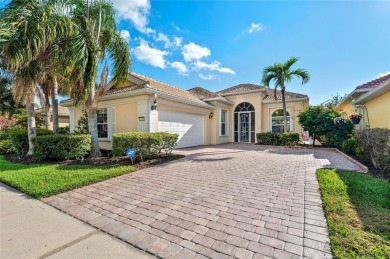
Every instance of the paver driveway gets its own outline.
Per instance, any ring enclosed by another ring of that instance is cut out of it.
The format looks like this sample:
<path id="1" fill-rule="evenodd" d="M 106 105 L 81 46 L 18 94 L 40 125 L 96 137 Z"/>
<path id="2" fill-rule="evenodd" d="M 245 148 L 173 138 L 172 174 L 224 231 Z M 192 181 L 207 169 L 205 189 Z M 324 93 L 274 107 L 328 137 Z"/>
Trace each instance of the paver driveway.
<path id="1" fill-rule="evenodd" d="M 143 250 L 163 258 L 200 258 L 204 257 L 221 258 L 234 256 L 240 258 L 264 258 L 268 257 L 283 258 L 307 257 L 312 258 L 331 258 L 327 228 L 323 212 L 314 169 L 321 167 L 334 167 L 352 170 L 361 170 L 357 166 L 335 152 L 326 150 L 271 148 L 248 145 L 227 144 L 223 145 L 182 150 L 177 152 L 187 154 L 186 158 L 171 163 L 150 168 L 44 199 L 48 203 Z"/>

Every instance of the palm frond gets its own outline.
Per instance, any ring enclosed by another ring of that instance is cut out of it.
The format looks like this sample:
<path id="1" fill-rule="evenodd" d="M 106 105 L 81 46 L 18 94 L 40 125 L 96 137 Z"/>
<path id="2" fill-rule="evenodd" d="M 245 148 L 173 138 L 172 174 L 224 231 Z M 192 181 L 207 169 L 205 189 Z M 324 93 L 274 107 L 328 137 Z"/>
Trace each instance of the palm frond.
<path id="1" fill-rule="evenodd" d="M 302 80 L 302 85 L 308 83 L 310 79 L 310 75 L 309 74 L 306 70 L 302 69 L 296 69 L 292 71 L 291 72 L 290 74 L 299 78 Z"/>
<path id="2" fill-rule="evenodd" d="M 286 71 L 290 70 L 291 66 L 295 64 L 295 63 L 300 59 L 296 57 L 292 57 L 283 64 L 283 70 Z"/>

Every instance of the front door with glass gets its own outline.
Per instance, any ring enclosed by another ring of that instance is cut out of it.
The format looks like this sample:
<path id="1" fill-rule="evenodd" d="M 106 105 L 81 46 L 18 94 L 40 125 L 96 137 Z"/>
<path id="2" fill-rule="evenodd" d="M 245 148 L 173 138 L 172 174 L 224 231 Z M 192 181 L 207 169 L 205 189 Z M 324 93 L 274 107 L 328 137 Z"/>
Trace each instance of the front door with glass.
<path id="1" fill-rule="evenodd" d="M 239 118 L 240 118 L 239 127 L 240 142 L 249 142 L 250 130 L 250 114 L 249 112 L 247 113 L 240 113 Z"/>
<path id="2" fill-rule="evenodd" d="M 256 124 L 255 126 L 256 121 L 255 110 L 252 104 L 246 102 L 242 102 L 235 107 L 234 114 L 234 142 L 255 142 L 255 134 Z"/>

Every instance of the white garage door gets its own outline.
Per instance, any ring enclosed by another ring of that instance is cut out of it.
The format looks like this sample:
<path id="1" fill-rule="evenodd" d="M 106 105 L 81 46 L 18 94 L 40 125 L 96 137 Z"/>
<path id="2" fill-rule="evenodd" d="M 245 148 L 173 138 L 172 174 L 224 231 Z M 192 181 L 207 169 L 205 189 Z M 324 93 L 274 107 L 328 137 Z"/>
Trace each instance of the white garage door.
<path id="1" fill-rule="evenodd" d="M 199 115 L 187 113 L 169 111 L 159 110 L 158 116 L 159 116 L 158 130 L 161 132 L 175 133 L 179 135 L 178 142 L 176 148 L 181 148 L 202 145 L 204 144 L 204 115 Z"/>

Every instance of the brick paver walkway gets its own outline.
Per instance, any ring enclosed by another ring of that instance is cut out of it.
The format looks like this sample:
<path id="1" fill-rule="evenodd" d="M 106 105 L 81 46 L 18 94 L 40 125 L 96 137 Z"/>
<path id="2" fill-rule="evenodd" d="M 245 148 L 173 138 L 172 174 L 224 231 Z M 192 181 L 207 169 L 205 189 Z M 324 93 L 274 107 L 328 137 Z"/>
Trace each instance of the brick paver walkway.
<path id="1" fill-rule="evenodd" d="M 361 170 L 357 166 L 333 151 L 305 149 L 270 148 L 248 145 L 228 144 L 223 145 L 181 150 L 176 152 L 187 154 L 186 158 L 168 164 L 157 166 L 81 188 L 55 196 L 44 199 L 44 201 L 74 216 L 143 250 L 162 258 L 226 258 L 234 256 L 238 258 L 301 258 L 331 258 L 326 221 L 323 214 L 321 199 L 315 174 L 315 169 L 321 167 L 334 167 L 352 170 Z"/>

